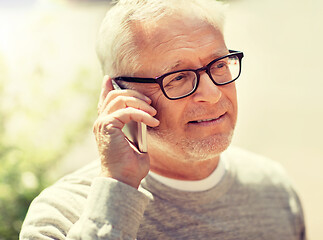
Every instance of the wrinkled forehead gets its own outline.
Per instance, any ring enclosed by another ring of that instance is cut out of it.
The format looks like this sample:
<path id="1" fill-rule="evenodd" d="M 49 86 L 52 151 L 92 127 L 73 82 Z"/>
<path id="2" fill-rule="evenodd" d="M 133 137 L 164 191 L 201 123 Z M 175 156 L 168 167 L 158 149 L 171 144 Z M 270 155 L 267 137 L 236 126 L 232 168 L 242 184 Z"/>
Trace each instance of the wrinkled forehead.
<path id="1" fill-rule="evenodd" d="M 148 47 L 149 49 L 155 47 L 154 45 L 160 42 L 168 42 L 172 44 L 178 40 L 177 37 L 182 34 L 185 35 L 189 34 L 191 32 L 198 31 L 202 28 L 208 28 L 213 30 L 218 34 L 222 34 L 222 30 L 221 30 L 211 23 L 204 19 L 182 15 L 169 15 L 155 21 L 138 21 L 134 22 L 133 27 L 133 35 L 135 44 L 142 50 L 146 49 Z M 200 37 L 204 37 L 202 34 Z M 197 39 L 192 39 L 193 41 Z"/>
<path id="2" fill-rule="evenodd" d="M 163 17 L 160 21 L 144 23 L 139 22 L 134 27 L 134 42 L 138 49 L 139 55 L 138 61 L 147 64 L 147 60 L 150 60 L 151 67 L 157 64 L 160 70 L 159 74 L 171 69 L 168 69 L 179 62 L 187 61 L 185 53 L 191 53 L 193 52 L 199 55 L 198 57 L 207 61 L 218 55 L 220 56 L 225 55 L 227 49 L 225 46 L 222 32 L 210 23 L 202 19 L 190 17 L 176 16 Z M 191 56 L 193 54 L 187 54 Z"/>

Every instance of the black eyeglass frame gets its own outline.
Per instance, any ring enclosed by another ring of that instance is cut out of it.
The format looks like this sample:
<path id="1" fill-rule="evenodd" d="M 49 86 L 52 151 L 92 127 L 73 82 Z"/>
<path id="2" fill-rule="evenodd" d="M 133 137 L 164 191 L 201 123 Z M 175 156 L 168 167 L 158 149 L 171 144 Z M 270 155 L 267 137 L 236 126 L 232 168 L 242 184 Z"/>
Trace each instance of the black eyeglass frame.
<path id="1" fill-rule="evenodd" d="M 244 56 L 243 52 L 239 51 L 231 50 L 229 50 L 229 54 L 215 59 L 205 66 L 198 69 L 184 69 L 171 72 L 169 72 L 158 77 L 154 78 L 127 77 L 123 76 L 112 78 L 117 81 L 133 82 L 138 83 L 155 83 L 159 84 L 160 88 L 167 99 L 174 100 L 184 98 L 194 93 L 197 89 L 199 85 L 200 77 L 200 73 L 198 72 L 204 71 L 206 72 L 212 81 L 215 85 L 220 86 L 226 85 L 231 83 L 238 79 L 241 73 L 241 61 Z M 183 71 L 193 71 L 197 77 L 195 86 L 192 90 L 192 91 L 182 96 L 173 98 L 168 96 L 164 89 L 163 84 L 163 79 L 169 75 L 180 72 L 182 72 Z M 239 72 L 237 77 L 236 78 L 229 81 L 228 82 L 218 83 L 214 80 L 210 72 L 210 66 L 214 64 L 216 62 L 225 58 L 229 57 L 231 56 L 237 56 L 239 60 Z"/>

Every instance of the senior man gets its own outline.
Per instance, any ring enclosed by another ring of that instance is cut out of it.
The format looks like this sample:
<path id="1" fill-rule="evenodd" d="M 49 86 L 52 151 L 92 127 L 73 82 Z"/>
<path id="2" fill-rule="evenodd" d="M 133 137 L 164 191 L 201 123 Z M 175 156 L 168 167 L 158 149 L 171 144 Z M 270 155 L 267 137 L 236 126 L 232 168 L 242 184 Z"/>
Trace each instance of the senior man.
<path id="1" fill-rule="evenodd" d="M 222 239 L 278 239 L 282 240 L 305 239 L 305 229 L 301 203 L 279 164 L 240 149 L 229 147 L 237 117 L 237 103 L 235 81 L 240 76 L 243 53 L 231 50 L 226 46 L 223 35 L 223 7 L 220 3 L 210 0 L 120 0 L 108 13 L 101 27 L 98 44 L 98 53 L 105 76 L 98 109 L 100 115 L 94 125 L 94 130 L 100 155 L 100 160 L 62 179 L 42 193 L 32 202 L 21 232 L 20 239 Z M 148 153 L 139 152 L 127 139 L 121 129 L 131 120 L 148 125 Z M 122 90 L 113 90 L 112 79 L 121 86 Z"/>

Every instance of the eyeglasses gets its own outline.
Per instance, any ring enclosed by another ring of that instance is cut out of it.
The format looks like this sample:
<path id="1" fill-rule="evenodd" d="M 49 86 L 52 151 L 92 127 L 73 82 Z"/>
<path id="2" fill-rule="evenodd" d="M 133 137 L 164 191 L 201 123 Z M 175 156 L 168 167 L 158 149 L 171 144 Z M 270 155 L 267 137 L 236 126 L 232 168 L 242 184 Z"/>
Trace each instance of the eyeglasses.
<path id="1" fill-rule="evenodd" d="M 120 81 L 142 83 L 158 83 L 163 93 L 168 99 L 173 100 L 180 99 L 188 96 L 194 93 L 197 89 L 199 84 L 200 78 L 200 72 L 205 71 L 208 75 L 214 84 L 218 86 L 222 86 L 233 82 L 240 76 L 241 70 L 241 61 L 244 55 L 243 52 L 230 50 L 229 51 L 230 54 L 215 59 L 205 66 L 195 70 L 191 69 L 185 69 L 171 72 L 167 73 L 155 78 L 122 77 L 124 76 L 114 78 L 114 80 Z"/>

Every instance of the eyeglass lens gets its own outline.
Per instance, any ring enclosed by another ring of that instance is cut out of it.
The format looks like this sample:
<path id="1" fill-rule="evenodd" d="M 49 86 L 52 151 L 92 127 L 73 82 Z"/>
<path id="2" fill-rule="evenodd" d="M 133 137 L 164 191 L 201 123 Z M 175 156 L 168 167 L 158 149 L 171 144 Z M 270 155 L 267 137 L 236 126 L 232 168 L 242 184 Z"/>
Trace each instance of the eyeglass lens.
<path id="1" fill-rule="evenodd" d="M 189 94 L 195 90 L 197 86 L 197 80 L 198 78 L 195 71 L 185 70 L 175 73 L 171 74 L 167 76 L 163 79 L 163 86 L 164 90 L 168 97 L 173 98 L 178 98 Z M 212 64 L 208 66 L 209 71 L 212 77 L 214 82 L 222 84 L 229 82 L 236 79 L 239 75 L 240 71 L 240 62 L 238 57 L 234 55 L 227 57 L 217 61 Z"/>

